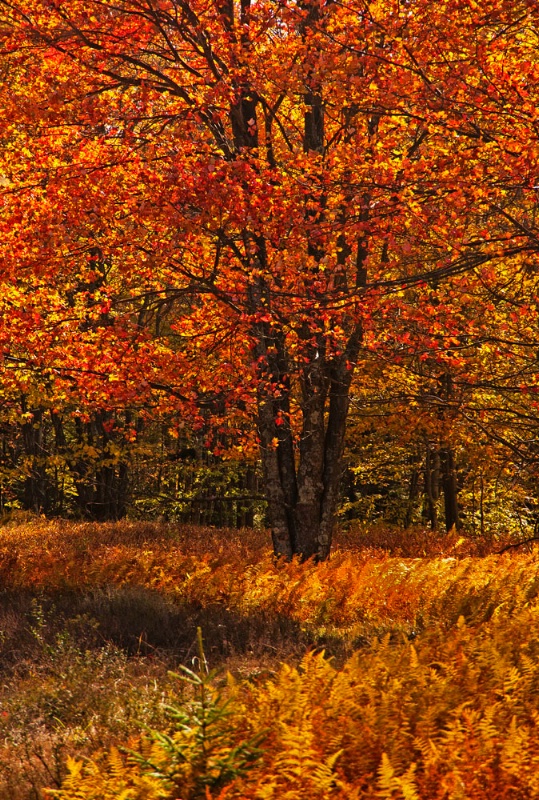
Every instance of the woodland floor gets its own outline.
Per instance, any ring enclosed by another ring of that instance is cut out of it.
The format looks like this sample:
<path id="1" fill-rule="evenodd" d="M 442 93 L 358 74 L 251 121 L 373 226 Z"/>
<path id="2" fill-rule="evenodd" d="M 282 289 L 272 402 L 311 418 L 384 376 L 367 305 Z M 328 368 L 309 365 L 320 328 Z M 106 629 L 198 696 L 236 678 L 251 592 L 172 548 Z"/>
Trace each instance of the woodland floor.
<path id="1" fill-rule="evenodd" d="M 314 723 L 329 727 L 339 703 L 346 709 L 352 683 L 364 700 L 345 711 L 337 727 L 348 727 L 349 740 L 360 735 L 363 745 L 358 755 L 347 740 L 316 744 L 304 764 L 319 757 L 327 772 L 305 784 L 301 766 L 284 766 L 275 733 L 256 779 L 264 794 L 246 779 L 225 797 L 377 798 L 525 798 L 539 796 L 539 785 L 529 771 L 539 759 L 539 699 L 539 550 L 521 547 L 499 555 L 502 542 L 437 536 L 426 532 L 376 529 L 339 536 L 331 559 L 323 565 L 274 563 L 265 533 L 138 523 L 99 525 L 39 520 L 15 520 L 0 528 L 0 800 L 38 800 L 44 787 L 59 788 L 66 774 L 67 756 L 81 757 L 126 742 L 139 733 L 142 722 L 158 730 L 166 725 L 163 705 L 177 694 L 178 679 L 169 673 L 181 664 L 197 668 L 196 628 L 201 628 L 209 667 L 230 672 L 250 696 L 243 702 L 253 720 L 263 718 L 264 693 L 280 694 L 283 719 L 297 701 L 283 689 L 292 674 L 319 687 L 303 703 Z M 333 687 L 338 676 L 348 676 L 346 699 L 319 700 L 320 680 Z M 335 767 L 330 756 L 343 752 Z M 318 678 L 308 678 L 315 662 Z"/>

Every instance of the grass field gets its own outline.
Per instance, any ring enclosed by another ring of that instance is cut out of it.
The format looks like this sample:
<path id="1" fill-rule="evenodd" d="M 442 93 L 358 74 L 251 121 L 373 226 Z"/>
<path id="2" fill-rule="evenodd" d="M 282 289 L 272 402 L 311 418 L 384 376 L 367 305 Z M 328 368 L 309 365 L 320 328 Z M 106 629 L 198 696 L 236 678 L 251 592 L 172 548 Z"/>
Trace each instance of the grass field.
<path id="1" fill-rule="evenodd" d="M 503 544 L 380 529 L 341 537 L 330 560 L 322 565 L 274 562 L 266 534 L 137 523 L 98 525 L 39 521 L 17 521 L 0 528 L 0 800 L 35 800 L 47 786 L 62 800 L 241 798 L 303 800 L 312 798 L 505 799 L 539 797 L 539 561 L 536 549 L 517 548 L 497 555 Z M 201 655 L 196 629 L 201 630 L 204 643 Z"/>

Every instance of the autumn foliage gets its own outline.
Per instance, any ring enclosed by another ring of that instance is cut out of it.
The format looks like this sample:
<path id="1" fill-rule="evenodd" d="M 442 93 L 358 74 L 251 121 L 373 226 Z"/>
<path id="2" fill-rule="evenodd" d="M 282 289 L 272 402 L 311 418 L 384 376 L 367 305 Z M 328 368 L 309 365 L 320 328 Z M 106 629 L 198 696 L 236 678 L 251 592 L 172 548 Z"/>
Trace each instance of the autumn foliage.
<path id="1" fill-rule="evenodd" d="M 106 500 L 87 497 L 92 424 L 105 441 L 105 469 L 117 467 L 116 490 L 125 481 L 127 459 L 110 434 L 119 425 L 124 451 L 155 420 L 165 420 L 177 432 L 202 430 L 210 415 L 221 439 L 204 436 L 205 449 L 251 459 L 259 445 L 275 553 L 324 559 L 330 552 L 350 404 L 376 428 L 379 417 L 406 415 L 405 437 L 425 451 L 430 520 L 437 525 L 435 473 L 443 471 L 446 527 L 459 527 L 455 452 L 469 472 L 490 446 L 500 464 L 525 464 L 534 480 L 536 411 L 537 236 L 535 229 L 538 100 L 537 9 L 533 1 L 391 2 L 201 2 L 197 0 L 124 0 L 118 3 L 34 0 L 1 4 L 2 56 L 2 291 L 1 306 L 2 382 L 9 424 L 23 424 L 27 455 L 23 473 L 38 482 L 59 463 L 42 463 L 32 427 L 49 415 L 57 440 L 55 456 L 62 462 L 83 514 L 95 516 Z M 46 491 L 29 491 L 36 511 L 44 507 Z M 63 441 L 74 424 L 75 454 Z M 111 517 L 123 514 L 123 504 L 109 509 Z"/>
<path id="2" fill-rule="evenodd" d="M 539 526 L 539 286 L 537 208 L 539 185 L 539 10 L 535 0 L 114 0 L 0 0 L 0 515 L 6 524 L 0 531 L 0 800 L 44 796 L 56 800 L 364 800 L 526 800 L 539 796 L 539 674 L 537 533 Z M 131 521 L 144 516 L 201 521 L 203 501 L 214 529 Z M 338 514 L 350 529 L 334 538 Z M 370 530 L 367 518 L 394 522 Z"/>
<path id="3" fill-rule="evenodd" d="M 451 553 L 403 558 L 373 549 L 339 549 L 324 564 L 277 563 L 259 536 L 230 532 L 228 541 L 208 530 L 143 525 L 77 526 L 59 523 L 22 525 L 1 529 L 2 579 L 7 592 L 35 590 L 39 597 L 68 595 L 76 605 L 76 598 L 123 587 L 150 587 L 156 595 L 210 612 L 228 636 L 226 617 L 234 613 L 236 628 L 248 623 L 249 647 L 261 653 L 265 626 L 277 620 L 275 629 L 298 625 L 311 651 L 284 664 L 277 651 L 268 662 L 270 648 L 285 641 L 274 636 L 267 644 L 262 670 L 252 670 L 246 679 L 239 648 L 230 662 L 236 678 L 211 673 L 213 648 L 193 660 L 163 687 L 165 712 L 150 718 L 142 732 L 136 728 L 93 752 L 72 738 L 67 776 L 51 796 L 64 800 L 135 798 L 329 798 L 375 797 L 429 800 L 525 798 L 537 796 L 537 608 L 538 576 L 536 551 L 473 556 L 457 554 L 463 542 L 453 541 Z M 59 648 L 58 689 L 49 680 L 48 696 L 55 697 L 58 728 L 69 706 L 73 679 L 64 672 L 72 654 L 59 637 L 47 656 Z M 80 654 L 72 669 L 81 670 Z M 27 693 L 33 677 L 23 680 Z M 196 656 L 196 630 L 191 635 Z"/>

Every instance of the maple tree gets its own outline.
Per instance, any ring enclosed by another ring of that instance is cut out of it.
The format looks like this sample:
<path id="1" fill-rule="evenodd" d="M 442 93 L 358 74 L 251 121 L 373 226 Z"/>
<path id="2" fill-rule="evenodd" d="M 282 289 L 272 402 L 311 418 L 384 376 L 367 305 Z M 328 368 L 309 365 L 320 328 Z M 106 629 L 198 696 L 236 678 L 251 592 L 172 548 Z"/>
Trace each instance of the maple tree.
<path id="1" fill-rule="evenodd" d="M 173 0 L 34 0 L 1 3 L 4 119 L 0 123 L 4 258 L 1 339 L 15 392 L 34 374 L 44 380 L 56 408 L 75 402 L 105 414 L 114 408 L 151 406 L 153 415 L 174 407 L 196 427 L 205 406 L 239 436 L 255 418 L 275 554 L 327 557 L 337 508 L 350 395 L 363 383 L 362 367 L 370 353 L 390 350 L 401 362 L 420 343 L 417 358 L 446 373 L 464 365 L 458 350 L 469 326 L 489 305 L 479 288 L 514 282 L 536 270 L 537 239 L 535 234 L 538 92 L 537 11 L 533 2 L 453 0 L 447 3 L 352 0 L 348 3 Z M 439 285 L 450 287 L 442 298 L 435 295 Z"/>

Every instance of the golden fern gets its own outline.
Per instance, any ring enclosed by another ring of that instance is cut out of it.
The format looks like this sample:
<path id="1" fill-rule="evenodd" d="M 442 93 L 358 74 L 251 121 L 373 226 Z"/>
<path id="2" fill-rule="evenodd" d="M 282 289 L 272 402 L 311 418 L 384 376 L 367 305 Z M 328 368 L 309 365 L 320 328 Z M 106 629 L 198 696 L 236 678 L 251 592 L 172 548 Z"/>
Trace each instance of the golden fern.
<path id="1" fill-rule="evenodd" d="M 416 766 L 413 762 L 404 775 L 398 776 L 386 753 L 384 751 L 378 771 L 378 797 L 384 800 L 420 800 L 417 790 L 417 786 L 414 777 Z"/>
<path id="2" fill-rule="evenodd" d="M 116 748 L 112 748 L 106 756 L 98 756 L 83 763 L 68 759 L 68 775 L 60 790 L 46 790 L 45 797 L 57 800 L 157 800 L 170 797 L 169 792 L 162 782 L 140 773 L 136 765 L 127 764 Z"/>

